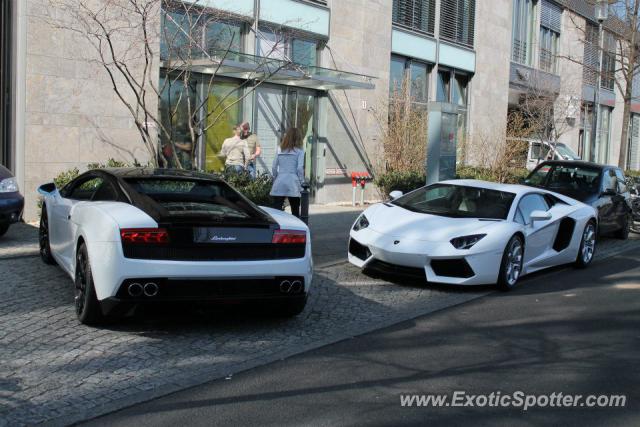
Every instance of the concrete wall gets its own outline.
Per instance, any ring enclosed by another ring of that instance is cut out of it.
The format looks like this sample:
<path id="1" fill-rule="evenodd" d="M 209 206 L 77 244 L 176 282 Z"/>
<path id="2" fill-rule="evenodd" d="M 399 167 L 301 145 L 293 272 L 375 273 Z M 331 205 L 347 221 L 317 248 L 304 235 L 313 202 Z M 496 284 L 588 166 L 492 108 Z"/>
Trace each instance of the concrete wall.
<path id="1" fill-rule="evenodd" d="M 512 1 L 508 0 L 476 1 L 476 35 L 475 39 L 476 57 L 476 72 L 471 82 L 469 120 L 469 142 L 473 144 L 485 139 L 490 139 L 496 136 L 503 136 L 506 129 L 506 124 L 508 104 L 512 17 Z"/>
<path id="2" fill-rule="evenodd" d="M 331 91 L 329 97 L 321 102 L 328 107 L 325 125 L 320 127 L 320 141 L 327 142 L 326 168 L 331 171 L 337 169 L 346 169 L 347 175 L 327 175 L 324 186 L 319 189 L 316 199 L 318 203 L 329 203 L 351 200 L 351 186 L 350 173 L 356 171 L 366 171 L 366 162 L 376 163 L 380 158 L 380 125 L 376 117 L 386 117 L 386 103 L 388 99 L 392 19 L 392 2 L 388 0 L 330 0 L 328 5 L 331 9 L 331 31 L 328 47 L 324 51 L 322 60 L 324 66 L 376 77 L 374 90 Z M 372 185 L 368 187 L 367 199 L 379 197 Z"/>
<path id="3" fill-rule="evenodd" d="M 560 127 L 560 141 L 572 148 L 574 152 L 578 153 L 580 124 L 580 111 L 582 94 L 583 68 L 582 63 L 584 55 L 584 36 L 585 20 L 580 16 L 566 9 L 563 13 L 562 30 L 559 49 L 558 70 L 561 80 L 560 91 L 556 105 L 556 113 L 564 117 L 557 117 L 557 122 Z M 576 116 L 569 119 L 568 115 Z"/>
<path id="4" fill-rule="evenodd" d="M 24 111 L 18 112 L 24 116 L 24 140 L 16 142 L 24 146 L 24 180 L 23 191 L 26 197 L 25 218 L 28 222 L 37 218 L 37 202 L 36 189 L 40 184 L 49 182 L 59 173 L 74 167 L 84 168 L 89 162 L 103 162 L 111 158 L 128 161 L 138 160 L 144 163 L 148 160 L 147 152 L 135 127 L 131 115 L 117 98 L 107 74 L 101 65 L 90 61 L 95 58 L 94 49 L 80 36 L 68 30 L 56 28 L 51 23 L 58 20 L 70 20 L 60 9 L 52 8 L 46 0 L 29 0 L 26 16 L 26 103 Z M 151 108 L 157 108 L 151 99 Z"/>

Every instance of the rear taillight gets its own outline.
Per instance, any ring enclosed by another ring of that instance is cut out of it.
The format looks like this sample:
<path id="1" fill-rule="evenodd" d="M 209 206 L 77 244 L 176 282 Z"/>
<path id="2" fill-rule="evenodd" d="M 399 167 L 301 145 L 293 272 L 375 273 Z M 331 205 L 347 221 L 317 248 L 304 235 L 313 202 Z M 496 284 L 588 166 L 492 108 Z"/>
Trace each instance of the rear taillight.
<path id="1" fill-rule="evenodd" d="M 143 228 L 139 229 L 121 229 L 120 232 L 122 242 L 128 244 L 165 244 L 169 243 L 169 236 L 167 230 L 160 228 Z"/>
<path id="2" fill-rule="evenodd" d="M 306 232 L 302 231 L 288 230 L 275 230 L 273 236 L 272 243 L 277 244 L 306 244 Z"/>

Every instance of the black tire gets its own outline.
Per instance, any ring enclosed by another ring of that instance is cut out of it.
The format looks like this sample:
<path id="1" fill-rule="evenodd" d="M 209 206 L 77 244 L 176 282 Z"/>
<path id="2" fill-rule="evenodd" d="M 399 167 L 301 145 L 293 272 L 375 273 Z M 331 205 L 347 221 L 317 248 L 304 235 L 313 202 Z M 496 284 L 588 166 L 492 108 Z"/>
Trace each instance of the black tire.
<path id="1" fill-rule="evenodd" d="M 617 231 L 615 237 L 622 240 L 626 240 L 628 239 L 631 226 L 632 221 L 633 223 L 633 218 L 629 215 L 627 215 L 624 220 L 623 225 L 621 229 Z"/>
<path id="2" fill-rule="evenodd" d="M 8 223 L 0 223 L 0 237 L 4 235 L 8 231 L 9 225 Z"/>
<path id="3" fill-rule="evenodd" d="M 51 265 L 55 265 L 56 263 L 51 253 L 49 235 L 49 229 L 47 212 L 45 204 L 43 205 L 40 219 L 39 234 L 39 250 L 40 256 L 42 260 L 45 264 Z"/>
<path id="4" fill-rule="evenodd" d="M 585 226 L 582 235 L 580 247 L 574 265 L 578 268 L 586 268 L 593 260 L 595 254 L 597 239 L 597 226 L 595 220 L 590 220 Z"/>
<path id="5" fill-rule="evenodd" d="M 83 242 L 79 247 L 76 256 L 76 267 L 75 282 L 74 299 L 76 314 L 80 322 L 87 325 L 98 325 L 104 321 L 104 317 L 101 310 L 100 303 L 98 302 L 92 277 L 91 267 L 86 247 Z"/>
<path id="6" fill-rule="evenodd" d="M 510 291 L 516 284 L 521 274 L 524 258 L 525 246 L 522 238 L 518 235 L 513 235 L 507 244 L 503 253 L 497 284 L 498 288 L 502 291 Z"/>

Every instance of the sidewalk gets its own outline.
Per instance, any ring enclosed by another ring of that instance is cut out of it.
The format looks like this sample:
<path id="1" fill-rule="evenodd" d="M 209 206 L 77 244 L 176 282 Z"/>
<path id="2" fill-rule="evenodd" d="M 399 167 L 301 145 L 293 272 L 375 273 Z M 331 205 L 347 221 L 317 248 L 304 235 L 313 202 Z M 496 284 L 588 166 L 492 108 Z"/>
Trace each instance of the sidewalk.
<path id="1" fill-rule="evenodd" d="M 357 207 L 311 205 L 310 210 L 310 227 L 313 235 L 312 240 L 314 260 L 316 266 L 324 265 L 341 261 L 346 258 L 349 230 L 362 209 Z M 38 254 L 38 228 L 28 224 L 16 224 L 11 226 L 6 235 L 0 238 L 0 259 L 13 258 L 23 256 L 33 256 Z"/>

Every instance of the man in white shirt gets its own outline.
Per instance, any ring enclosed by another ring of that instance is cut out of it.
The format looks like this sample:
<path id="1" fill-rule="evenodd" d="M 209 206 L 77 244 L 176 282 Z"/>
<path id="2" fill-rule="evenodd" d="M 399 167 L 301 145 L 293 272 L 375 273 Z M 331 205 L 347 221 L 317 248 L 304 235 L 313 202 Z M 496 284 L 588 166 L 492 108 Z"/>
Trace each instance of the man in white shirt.
<path id="1" fill-rule="evenodd" d="M 237 173 L 241 173 L 245 171 L 251 157 L 246 140 L 241 139 L 242 129 L 241 125 L 237 125 L 234 129 L 234 136 L 226 139 L 223 143 L 219 156 L 221 157 L 225 157 L 225 171 L 229 171 Z"/>

